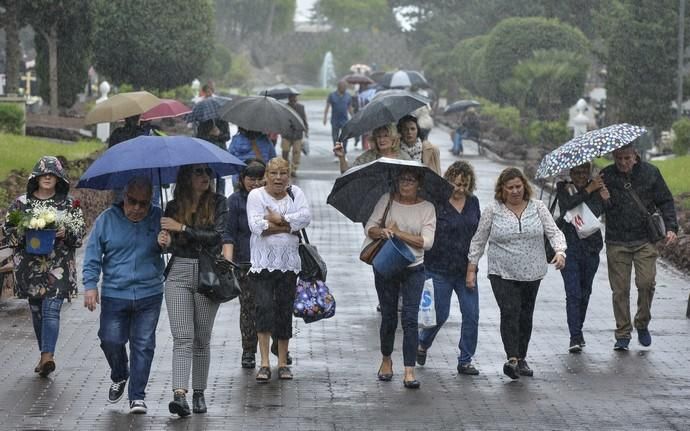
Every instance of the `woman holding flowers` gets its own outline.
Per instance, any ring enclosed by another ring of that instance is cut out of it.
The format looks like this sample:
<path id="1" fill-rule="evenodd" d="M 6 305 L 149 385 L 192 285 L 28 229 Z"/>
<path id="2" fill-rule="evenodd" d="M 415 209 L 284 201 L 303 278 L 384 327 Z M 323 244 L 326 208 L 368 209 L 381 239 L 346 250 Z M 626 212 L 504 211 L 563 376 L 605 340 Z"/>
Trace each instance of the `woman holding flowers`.
<path id="1" fill-rule="evenodd" d="M 69 196 L 69 182 L 62 164 L 56 157 L 44 156 L 35 165 L 28 181 L 26 194 L 15 199 L 8 211 L 4 232 L 14 246 L 14 256 L 15 292 L 19 298 L 28 298 L 35 333 L 41 354 L 40 360 L 33 371 L 45 377 L 55 370 L 54 353 L 59 331 L 60 315 L 61 306 L 65 298 L 70 300 L 70 294 L 77 289 L 75 250 L 80 247 L 85 230 L 83 215 L 78 203 Z M 54 246 L 48 254 L 32 254 L 27 251 L 25 234 L 28 229 L 37 230 L 55 230 Z"/>

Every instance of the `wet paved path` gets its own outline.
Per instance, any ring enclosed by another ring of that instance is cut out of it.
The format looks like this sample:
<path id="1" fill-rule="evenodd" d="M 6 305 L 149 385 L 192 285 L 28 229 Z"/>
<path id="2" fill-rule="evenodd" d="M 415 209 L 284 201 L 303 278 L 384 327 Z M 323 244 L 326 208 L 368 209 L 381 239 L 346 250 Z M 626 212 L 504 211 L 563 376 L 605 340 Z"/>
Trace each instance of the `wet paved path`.
<path id="1" fill-rule="evenodd" d="M 329 283 L 338 301 L 336 317 L 309 325 L 297 320 L 290 349 L 294 357 L 295 381 L 274 381 L 261 387 L 254 382 L 254 372 L 240 369 L 239 303 L 235 301 L 220 307 L 212 340 L 212 363 L 207 398 L 209 413 L 181 419 L 169 414 L 172 342 L 166 310 L 162 312 L 157 334 L 157 348 L 146 399 L 149 408 L 147 416 L 129 416 L 125 400 L 113 406 L 106 401 L 110 375 L 97 338 L 98 313 L 89 313 L 79 301 L 63 307 L 61 331 L 56 354 L 57 370 L 47 379 L 38 378 L 32 371 L 38 357 L 30 320 L 22 301 L 11 300 L 0 308 L 0 429 L 113 430 L 128 429 L 159 430 L 255 430 L 444 429 L 690 429 L 690 379 L 688 361 L 690 353 L 690 321 L 685 318 L 688 280 L 674 271 L 660 267 L 650 329 L 654 338 L 651 348 L 642 348 L 634 338 L 629 353 L 612 351 L 614 326 L 605 263 L 597 274 L 585 331 L 588 344 L 582 355 L 567 354 L 568 336 L 565 314 L 565 300 L 561 277 L 553 268 L 542 283 L 536 307 L 529 358 L 536 377 L 510 381 L 501 371 L 504 355 L 500 340 L 498 311 L 486 277 L 485 260 L 480 263 L 480 317 L 479 340 L 475 363 L 482 374 L 475 377 L 460 375 L 455 371 L 460 318 L 456 298 L 452 303 L 452 314 L 429 353 L 427 365 L 418 369 L 421 391 L 404 390 L 399 336 L 393 358 L 395 375 L 392 382 L 377 382 L 375 375 L 379 364 L 377 303 L 371 270 L 357 259 L 363 236 L 362 230 L 324 203 L 338 169 L 330 152 L 330 131 L 321 125 L 323 104 L 319 101 L 306 103 L 312 128 L 311 155 L 305 158 L 296 183 L 308 193 L 315 219 L 308 233 L 329 264 Z M 483 158 L 469 156 L 478 174 L 478 195 L 483 207 L 491 197 L 494 181 L 502 166 Z M 446 132 L 434 130 L 430 140 L 440 145 L 444 169 L 453 161 Z"/>

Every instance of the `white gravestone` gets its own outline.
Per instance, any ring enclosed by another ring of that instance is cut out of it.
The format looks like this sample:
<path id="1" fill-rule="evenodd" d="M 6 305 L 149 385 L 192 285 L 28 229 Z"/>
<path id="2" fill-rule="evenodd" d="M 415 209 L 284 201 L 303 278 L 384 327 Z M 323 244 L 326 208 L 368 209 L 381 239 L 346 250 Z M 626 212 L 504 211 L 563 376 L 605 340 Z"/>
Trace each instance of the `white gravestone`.
<path id="1" fill-rule="evenodd" d="M 101 140 L 102 142 L 106 142 L 110 135 L 110 123 L 99 123 L 96 130 L 97 138 Z M 100 97 L 96 100 L 96 104 L 103 102 L 108 99 L 108 94 L 110 90 L 110 86 L 107 81 L 104 81 L 99 85 Z"/>

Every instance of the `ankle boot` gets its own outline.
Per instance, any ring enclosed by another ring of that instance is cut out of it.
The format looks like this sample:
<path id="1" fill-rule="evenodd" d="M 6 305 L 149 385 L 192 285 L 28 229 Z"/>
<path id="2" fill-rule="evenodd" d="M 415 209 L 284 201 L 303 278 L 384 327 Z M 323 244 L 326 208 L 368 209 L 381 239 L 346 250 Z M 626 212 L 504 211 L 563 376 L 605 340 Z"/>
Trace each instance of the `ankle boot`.
<path id="1" fill-rule="evenodd" d="M 176 414 L 182 417 L 190 415 L 191 413 L 188 403 L 187 404 L 185 393 L 176 391 L 174 395 L 174 399 L 169 404 L 169 409 L 170 413 Z"/>
<path id="2" fill-rule="evenodd" d="M 207 413 L 207 408 L 203 391 L 194 391 L 193 396 L 193 413 Z"/>

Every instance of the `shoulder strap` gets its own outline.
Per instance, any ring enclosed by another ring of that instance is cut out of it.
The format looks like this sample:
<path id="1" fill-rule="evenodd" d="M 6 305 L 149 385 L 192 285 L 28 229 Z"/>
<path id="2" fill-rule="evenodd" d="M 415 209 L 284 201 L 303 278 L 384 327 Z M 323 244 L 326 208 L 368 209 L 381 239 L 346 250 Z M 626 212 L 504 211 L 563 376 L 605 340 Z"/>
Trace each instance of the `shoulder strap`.
<path id="1" fill-rule="evenodd" d="M 300 231 L 296 233 L 300 241 L 306 244 L 309 244 L 308 235 L 307 237 L 306 229 L 301 229 Z M 294 195 L 291 188 L 292 187 L 288 187 L 286 191 L 288 195 L 294 203 Z"/>
<path id="2" fill-rule="evenodd" d="M 556 193 L 556 196 L 551 204 L 549 208 L 549 212 L 553 215 L 558 201 L 558 196 Z"/>
<path id="3" fill-rule="evenodd" d="M 380 228 L 384 228 L 385 226 L 385 222 L 391 206 L 392 202 L 392 194 L 391 194 L 383 215 L 382 220 L 379 226 Z"/>
<path id="4" fill-rule="evenodd" d="M 647 215 L 651 215 L 650 214 L 648 210 L 644 205 L 639 197 L 632 187 L 631 183 L 627 183 L 624 187 L 625 188 L 636 203 L 640 210 L 642 210 L 643 214 Z"/>

